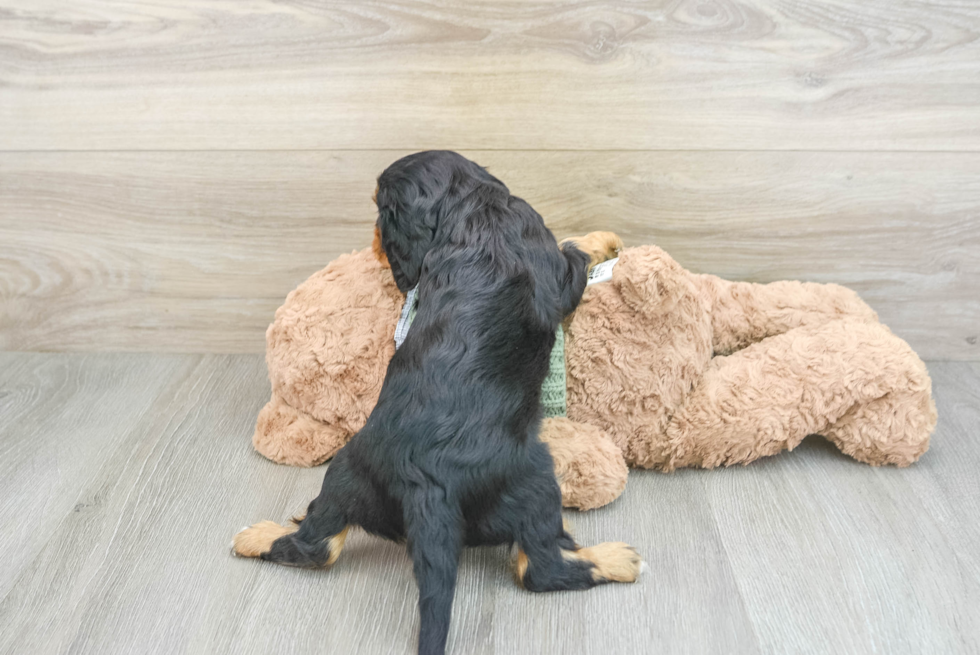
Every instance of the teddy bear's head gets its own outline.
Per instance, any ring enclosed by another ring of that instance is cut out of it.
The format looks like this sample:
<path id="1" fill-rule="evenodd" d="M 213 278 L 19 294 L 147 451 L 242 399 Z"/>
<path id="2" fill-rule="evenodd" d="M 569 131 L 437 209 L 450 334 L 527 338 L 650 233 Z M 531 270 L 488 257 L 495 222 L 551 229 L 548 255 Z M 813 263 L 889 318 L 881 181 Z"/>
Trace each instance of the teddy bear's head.
<path id="1" fill-rule="evenodd" d="M 679 264 L 656 247 L 631 248 L 627 255 L 619 259 L 612 277 L 612 283 L 618 290 L 623 302 L 631 309 L 644 317 L 651 318 L 671 312 L 690 286 L 688 274 Z"/>
<path id="2" fill-rule="evenodd" d="M 339 428 L 351 435 L 359 429 L 376 403 L 388 364 L 394 352 L 393 334 L 405 297 L 398 291 L 391 273 L 370 248 L 339 257 L 324 269 L 314 274 L 288 295 L 284 305 L 277 310 L 274 321 L 267 331 L 267 363 L 273 392 L 294 408 L 300 409 L 319 421 Z"/>

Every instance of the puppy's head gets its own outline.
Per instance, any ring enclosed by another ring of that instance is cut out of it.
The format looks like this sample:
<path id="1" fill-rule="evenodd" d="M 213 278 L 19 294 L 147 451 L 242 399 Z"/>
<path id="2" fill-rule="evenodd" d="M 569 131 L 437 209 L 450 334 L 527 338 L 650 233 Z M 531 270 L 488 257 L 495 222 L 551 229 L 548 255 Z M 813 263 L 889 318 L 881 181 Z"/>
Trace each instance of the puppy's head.
<path id="1" fill-rule="evenodd" d="M 506 186 L 478 165 L 452 151 L 425 151 L 404 157 L 390 165 L 379 177 L 376 198 L 378 210 L 377 232 L 380 236 L 380 243 L 398 287 L 403 293 L 417 285 L 426 256 L 467 212 L 466 203 L 480 202 L 479 198 L 473 198 L 475 192 L 485 189 L 490 192 L 507 192 Z"/>

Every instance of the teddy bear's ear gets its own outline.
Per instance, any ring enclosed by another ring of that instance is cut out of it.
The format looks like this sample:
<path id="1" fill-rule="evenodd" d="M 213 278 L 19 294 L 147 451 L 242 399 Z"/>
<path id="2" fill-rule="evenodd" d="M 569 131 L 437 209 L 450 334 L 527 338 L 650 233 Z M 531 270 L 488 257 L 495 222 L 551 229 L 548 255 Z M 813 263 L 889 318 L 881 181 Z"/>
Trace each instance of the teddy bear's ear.
<path id="1" fill-rule="evenodd" d="M 623 250 L 613 271 L 612 284 L 617 287 L 624 302 L 637 312 L 650 316 L 671 311 L 678 299 L 690 285 L 687 272 L 661 249 L 654 246 L 642 246 Z"/>

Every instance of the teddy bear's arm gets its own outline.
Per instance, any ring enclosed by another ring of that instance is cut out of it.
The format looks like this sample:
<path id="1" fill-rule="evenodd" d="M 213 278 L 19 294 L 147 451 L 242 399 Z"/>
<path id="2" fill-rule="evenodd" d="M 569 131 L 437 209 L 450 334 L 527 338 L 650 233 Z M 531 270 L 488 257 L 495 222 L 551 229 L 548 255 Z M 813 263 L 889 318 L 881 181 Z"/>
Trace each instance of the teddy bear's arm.
<path id="1" fill-rule="evenodd" d="M 618 498 L 625 488 L 628 471 L 622 452 L 604 432 L 591 425 L 564 418 L 546 418 L 542 423 L 540 438 L 548 447 L 554 461 L 556 477 L 560 485 L 563 506 L 587 510 L 603 506 Z"/>
<path id="2" fill-rule="evenodd" d="M 276 462 L 293 466 L 308 467 L 316 466 L 333 457 L 350 439 L 351 433 L 338 426 L 322 423 L 305 412 L 295 409 L 280 396 L 273 391 L 272 398 L 259 413 L 253 438 L 253 446 L 259 453 Z"/>
<path id="3" fill-rule="evenodd" d="M 703 295 L 710 300 L 713 335 L 712 343 L 715 354 L 729 354 L 768 337 L 783 334 L 797 327 L 822 324 L 832 320 L 848 317 L 871 321 L 877 321 L 877 315 L 854 291 L 835 284 L 821 284 L 792 281 L 783 281 L 766 284 L 728 281 L 712 275 L 696 276 Z"/>

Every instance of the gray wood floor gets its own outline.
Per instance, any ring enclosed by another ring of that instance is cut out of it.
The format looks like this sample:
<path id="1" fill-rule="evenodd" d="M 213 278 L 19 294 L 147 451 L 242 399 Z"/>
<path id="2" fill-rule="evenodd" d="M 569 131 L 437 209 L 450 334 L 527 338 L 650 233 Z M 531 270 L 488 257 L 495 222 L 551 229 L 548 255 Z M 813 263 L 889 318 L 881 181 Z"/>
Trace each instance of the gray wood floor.
<path id="1" fill-rule="evenodd" d="M 333 570 L 312 572 L 235 559 L 227 551 L 231 536 L 241 525 L 263 518 L 283 518 L 303 506 L 317 492 L 323 469 L 299 470 L 274 465 L 252 452 L 249 441 L 255 415 L 269 393 L 262 356 L 6 354 L 0 361 L 0 653 L 405 653 L 414 649 L 416 592 L 404 549 L 357 534 Z M 817 437 L 809 439 L 796 451 L 742 468 L 674 473 L 633 472 L 625 496 L 606 509 L 569 516 L 583 543 L 614 539 L 634 543 L 651 567 L 639 583 L 576 593 L 536 595 L 518 590 L 511 581 L 503 548 L 467 551 L 462 565 L 450 642 L 451 653 L 924 653 L 978 653 L 980 640 L 980 364 L 935 362 L 931 367 L 941 419 L 931 449 L 920 463 L 907 470 L 869 468 L 849 460 Z"/>

